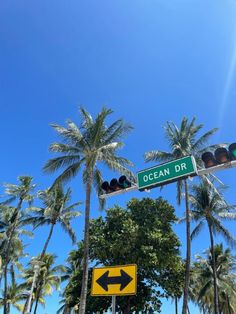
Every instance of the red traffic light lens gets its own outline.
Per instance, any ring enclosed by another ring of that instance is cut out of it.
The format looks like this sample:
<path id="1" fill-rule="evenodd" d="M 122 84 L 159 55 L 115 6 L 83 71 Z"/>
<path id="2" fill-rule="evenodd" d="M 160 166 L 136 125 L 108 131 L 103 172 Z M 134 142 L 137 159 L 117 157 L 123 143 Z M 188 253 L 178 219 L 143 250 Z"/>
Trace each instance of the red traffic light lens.
<path id="1" fill-rule="evenodd" d="M 225 163 L 230 161 L 230 158 L 229 153 L 227 149 L 222 147 L 220 147 L 215 150 L 215 158 L 219 164 Z"/>
<path id="2" fill-rule="evenodd" d="M 101 186 L 102 189 L 107 193 L 113 192 L 112 191 L 108 182 L 106 181 L 104 181 Z"/>
<path id="3" fill-rule="evenodd" d="M 206 152 L 202 154 L 202 157 L 201 157 L 205 165 L 205 168 L 207 168 L 215 166 L 217 164 L 216 160 L 214 156 L 211 152 Z"/>

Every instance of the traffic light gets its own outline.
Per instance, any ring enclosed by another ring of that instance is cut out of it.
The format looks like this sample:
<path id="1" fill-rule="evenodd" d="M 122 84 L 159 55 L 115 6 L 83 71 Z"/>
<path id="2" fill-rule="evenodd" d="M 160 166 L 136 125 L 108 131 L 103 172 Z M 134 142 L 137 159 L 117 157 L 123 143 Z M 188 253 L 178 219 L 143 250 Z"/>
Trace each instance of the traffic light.
<path id="1" fill-rule="evenodd" d="M 125 177 L 127 176 L 122 175 L 118 180 L 115 178 L 113 178 L 110 182 L 110 184 L 108 181 L 104 181 L 101 186 L 101 187 L 107 194 L 110 193 L 124 189 L 131 187 L 131 182 Z"/>
<path id="2" fill-rule="evenodd" d="M 207 152 L 203 153 L 201 157 L 203 162 L 204 162 L 205 168 L 208 168 L 216 166 L 222 164 L 227 163 L 233 160 L 236 160 L 236 143 L 231 143 L 233 144 L 229 145 L 228 149 L 224 147 L 218 147 L 215 151 L 214 153 L 210 152 Z"/>

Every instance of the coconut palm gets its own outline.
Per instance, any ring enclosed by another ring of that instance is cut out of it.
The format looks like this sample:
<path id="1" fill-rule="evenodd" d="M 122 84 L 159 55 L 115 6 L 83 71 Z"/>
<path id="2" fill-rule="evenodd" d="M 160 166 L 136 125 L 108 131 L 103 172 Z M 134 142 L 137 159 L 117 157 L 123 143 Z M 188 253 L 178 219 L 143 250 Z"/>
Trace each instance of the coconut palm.
<path id="1" fill-rule="evenodd" d="M 37 312 L 38 303 L 44 304 L 44 297 L 53 293 L 54 288 L 58 291 L 61 281 L 61 277 L 65 270 L 65 267 L 61 265 L 54 266 L 56 258 L 54 254 L 45 253 L 41 260 L 41 255 L 37 256 L 34 260 L 41 262 L 41 264 L 38 277 L 37 286 L 35 290 L 34 299 L 35 303 L 34 314 L 38 313 Z M 25 271 L 22 277 L 25 279 L 25 283 L 21 286 L 25 288 L 25 289 L 31 287 L 35 271 L 34 266 L 35 264 L 31 261 L 28 268 Z"/>
<path id="2" fill-rule="evenodd" d="M 15 275 L 13 266 L 12 264 L 10 269 L 11 277 L 11 285 L 7 287 L 7 314 L 10 314 L 11 310 L 11 305 L 19 311 L 22 311 L 23 306 L 21 302 L 23 300 L 26 298 L 26 295 L 22 286 L 17 284 L 15 279 Z M 4 305 L 4 298 L 0 298 L 0 307 Z"/>
<path id="3" fill-rule="evenodd" d="M 82 181 L 85 186 L 86 195 L 85 208 L 84 250 L 83 267 L 83 276 L 80 303 L 80 308 L 79 313 L 84 314 L 86 309 L 86 302 L 88 278 L 89 244 L 89 232 L 90 204 L 92 185 L 99 194 L 101 191 L 102 175 L 98 165 L 99 161 L 110 168 L 126 175 L 131 176 L 131 174 L 126 167 L 132 165 L 130 161 L 117 155 L 117 150 L 123 146 L 121 139 L 132 129 L 129 125 L 125 123 L 121 119 L 116 121 L 109 126 L 106 126 L 106 119 L 113 111 L 104 107 L 95 119 L 81 106 L 80 110 L 82 121 L 80 127 L 71 121 L 67 121 L 67 127 L 63 127 L 55 124 L 51 126 L 56 130 L 63 140 L 63 143 L 53 143 L 50 147 L 51 152 L 61 153 L 61 156 L 49 160 L 44 167 L 45 171 L 51 173 L 61 168 L 66 169 L 57 177 L 56 182 L 67 181 L 76 176 L 81 169 L 82 171 Z"/>
<path id="4" fill-rule="evenodd" d="M 80 211 L 75 211 L 76 207 L 82 203 L 78 202 L 69 205 L 71 198 L 71 190 L 72 189 L 68 188 L 65 193 L 62 186 L 59 182 L 52 187 L 52 188 L 41 191 L 38 194 L 43 203 L 43 207 L 31 207 L 30 210 L 34 215 L 30 218 L 29 218 L 28 222 L 31 222 L 35 229 L 44 225 L 50 225 L 50 230 L 42 251 L 41 256 L 41 260 L 46 252 L 46 251 L 56 225 L 59 224 L 67 234 L 68 234 L 74 244 L 76 241 L 76 237 L 75 233 L 72 228 L 71 224 L 71 220 L 81 215 Z"/>
<path id="5" fill-rule="evenodd" d="M 180 158 L 189 155 L 196 155 L 196 161 L 199 162 L 199 151 L 201 151 L 209 138 L 215 133 L 217 129 L 213 129 L 207 132 L 203 135 L 197 138 L 199 131 L 203 128 L 203 124 L 195 125 L 195 117 L 190 121 L 184 117 L 179 128 L 172 122 L 168 122 L 164 128 L 167 140 L 170 147 L 170 151 L 168 152 L 157 150 L 152 151 L 145 153 L 145 158 L 146 162 L 155 161 L 161 162 L 165 162 Z M 188 294 L 190 275 L 190 262 L 191 250 L 190 227 L 190 214 L 188 192 L 188 186 L 187 179 L 177 182 L 177 200 L 180 205 L 181 196 L 183 187 L 184 187 L 185 193 L 186 219 L 186 262 L 185 281 L 182 314 L 187 314 Z"/>
<path id="6" fill-rule="evenodd" d="M 218 291 L 219 313 L 222 314 L 232 314 L 236 312 L 236 299 L 235 266 L 236 268 L 235 258 L 231 254 L 229 249 L 224 250 L 222 244 L 218 245 L 215 245 L 213 249 L 215 258 Z M 196 261 L 192 269 L 192 272 L 190 288 L 190 296 L 193 302 L 197 304 L 204 313 L 213 313 L 215 308 L 214 301 L 214 286 L 213 263 L 212 247 L 209 250 L 205 251 L 206 258 L 199 256 L 196 257 Z"/>
<path id="7" fill-rule="evenodd" d="M 191 217 L 197 224 L 192 233 L 191 237 L 194 238 L 200 232 L 206 222 L 208 229 L 210 238 L 210 242 L 212 254 L 212 262 L 214 285 L 214 313 L 219 314 L 219 308 L 218 299 L 216 267 L 215 263 L 214 248 L 214 233 L 220 233 L 230 245 L 236 244 L 236 242 L 233 238 L 229 231 L 226 229 L 222 223 L 222 220 L 228 219 L 232 219 L 236 220 L 236 213 L 231 211 L 235 209 L 235 206 L 228 205 L 223 196 L 220 189 L 217 190 L 210 185 L 209 185 L 207 181 L 203 179 L 203 181 L 198 185 L 192 185 L 192 193 L 189 197 L 192 206 Z"/>
<path id="8" fill-rule="evenodd" d="M 7 312 L 7 273 L 8 265 L 10 261 L 10 256 L 9 252 L 12 245 L 12 241 L 15 231 L 17 227 L 21 209 L 24 201 L 31 203 L 33 199 L 32 193 L 35 187 L 35 184 L 32 184 L 32 177 L 28 176 L 18 176 L 19 185 L 13 184 L 5 184 L 5 194 L 10 197 L 6 201 L 1 203 L 0 206 L 1 210 L 3 210 L 5 206 L 12 202 L 17 202 L 17 204 L 13 211 L 10 221 L 11 224 L 6 233 L 7 234 L 7 238 L 4 249 L 4 263 L 3 272 L 5 281 L 4 292 L 4 314 L 8 313 Z"/>
<path id="9" fill-rule="evenodd" d="M 40 256 L 40 261 L 42 261 L 45 254 L 54 230 L 56 224 L 60 224 L 64 231 L 68 234 L 74 244 L 76 241 L 76 236 L 74 231 L 71 225 L 71 220 L 81 215 L 79 211 L 74 211 L 77 206 L 82 203 L 78 202 L 70 205 L 69 204 L 71 197 L 71 190 L 69 187 L 65 193 L 62 186 L 59 182 L 52 187 L 52 188 L 39 192 L 39 197 L 43 203 L 43 207 L 31 207 L 30 210 L 34 215 L 28 219 L 28 223 L 30 223 L 36 228 L 43 225 L 50 225 L 50 229 Z M 32 298 L 32 292 L 28 297 L 27 304 Z M 35 278 L 35 279 L 37 283 L 37 278 Z M 33 288 L 30 290 L 33 291 Z"/>
<path id="10" fill-rule="evenodd" d="M 65 273 L 62 275 L 61 280 L 64 281 L 68 281 L 67 285 L 65 286 L 64 291 L 61 296 L 63 297 L 59 303 L 61 305 L 57 312 L 57 314 L 61 313 L 64 314 L 68 314 L 75 313 L 76 309 L 75 308 L 77 305 L 74 304 L 73 295 L 71 292 L 72 281 L 78 282 L 78 280 L 80 281 L 79 273 L 81 272 L 81 264 L 83 258 L 83 254 L 81 248 L 82 243 L 80 242 L 78 245 L 78 249 L 76 250 L 71 251 L 67 259 L 67 266 L 65 266 Z"/>

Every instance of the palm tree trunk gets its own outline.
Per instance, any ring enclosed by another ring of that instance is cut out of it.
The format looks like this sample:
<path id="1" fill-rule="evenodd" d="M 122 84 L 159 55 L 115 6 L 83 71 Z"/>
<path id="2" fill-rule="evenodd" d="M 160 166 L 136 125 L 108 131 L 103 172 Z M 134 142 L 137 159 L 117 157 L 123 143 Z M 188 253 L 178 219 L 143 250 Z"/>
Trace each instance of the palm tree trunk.
<path id="1" fill-rule="evenodd" d="M 214 242 L 213 234 L 212 229 L 211 223 L 208 221 L 207 220 L 209 230 L 211 246 L 212 262 L 213 274 L 214 292 L 214 314 L 219 314 L 219 310 L 218 293 L 217 280 L 216 263 L 215 257 Z"/>
<path id="2" fill-rule="evenodd" d="M 45 254 L 49 243 L 52 235 L 55 224 L 51 224 L 51 226 L 49 234 L 44 246 L 44 247 L 40 256 L 40 257 L 41 262 Z"/>
<path id="3" fill-rule="evenodd" d="M 233 314 L 231 310 L 231 305 L 230 304 L 229 297 L 230 296 L 226 295 L 227 301 L 228 310 L 228 314 Z"/>
<path id="4" fill-rule="evenodd" d="M 13 215 L 11 216 L 15 218 L 14 219 L 12 222 L 12 226 L 10 228 L 8 236 L 8 241 L 6 245 L 5 254 L 6 254 L 5 258 L 4 275 L 4 294 L 3 305 L 4 309 L 3 314 L 7 314 L 7 270 L 10 258 L 10 252 L 9 252 L 12 242 L 12 238 L 13 238 L 17 223 L 18 217 L 18 215 L 22 206 L 23 198 L 20 198 L 17 206 L 15 209 Z"/>
<path id="5" fill-rule="evenodd" d="M 88 273 L 89 253 L 89 230 L 90 210 L 90 204 L 91 192 L 92 178 L 92 174 L 89 175 L 88 181 L 86 185 L 86 196 L 85 217 L 85 223 L 84 240 L 84 244 L 83 265 L 83 270 L 82 285 L 80 299 L 79 314 L 85 314 L 86 308 L 87 289 L 88 283 Z"/>
<path id="6" fill-rule="evenodd" d="M 33 287 L 37 281 L 38 273 L 36 273 L 35 276 L 35 280 L 33 280 L 31 288 L 31 290 L 30 294 L 25 303 L 23 314 L 27 314 L 28 308 L 31 308 L 31 303 L 33 292 L 34 287 Z M 42 252 L 40 256 L 40 260 L 41 262 L 45 254 L 49 243 L 54 229 L 55 224 L 51 224 L 51 226 L 49 234 L 43 248 Z M 37 307 L 36 308 L 37 310 Z"/>
<path id="7" fill-rule="evenodd" d="M 175 296 L 175 314 L 178 314 L 178 297 Z"/>
<path id="8" fill-rule="evenodd" d="M 185 276 L 185 281 L 184 288 L 183 303 L 182 314 L 187 314 L 188 306 L 189 283 L 190 281 L 190 272 L 191 252 L 191 244 L 190 225 L 190 216 L 189 201 L 188 188 L 187 179 L 184 180 L 185 191 L 185 195 L 186 215 L 186 257 Z"/>
<path id="9" fill-rule="evenodd" d="M 34 314 L 38 313 L 37 312 L 37 309 L 39 301 L 41 291 L 42 287 L 42 281 L 39 285 L 38 289 L 36 290 L 37 292 L 36 293 L 36 297 L 35 301 L 36 301 L 34 310 Z"/>
<path id="10" fill-rule="evenodd" d="M 7 271 L 8 263 L 6 263 L 4 267 L 4 298 L 3 302 L 4 308 L 3 314 L 7 314 L 7 285 L 8 287 L 7 278 Z"/>
<path id="11" fill-rule="evenodd" d="M 38 313 L 37 312 L 37 309 L 39 300 L 39 296 L 37 296 L 37 297 L 34 310 L 34 314 Z"/>

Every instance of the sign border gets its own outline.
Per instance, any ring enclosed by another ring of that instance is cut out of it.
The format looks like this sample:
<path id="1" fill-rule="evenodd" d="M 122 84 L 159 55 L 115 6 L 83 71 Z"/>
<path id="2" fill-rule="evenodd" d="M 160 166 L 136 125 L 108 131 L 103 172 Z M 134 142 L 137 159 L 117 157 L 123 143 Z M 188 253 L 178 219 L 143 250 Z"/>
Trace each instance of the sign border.
<path id="1" fill-rule="evenodd" d="M 93 268 L 92 279 L 91 289 L 91 293 L 90 295 L 95 297 L 98 296 L 121 296 L 132 295 L 136 295 L 137 293 L 137 264 L 128 264 L 126 265 L 109 266 L 97 267 Z M 126 267 L 129 266 L 134 266 L 135 268 L 135 272 L 136 278 L 134 278 L 135 280 L 135 292 L 133 293 L 125 293 L 118 294 L 120 293 L 112 294 L 93 294 L 92 291 L 94 289 L 92 289 L 94 281 L 94 269 L 100 269 L 115 268 L 119 268 Z"/>
<path id="2" fill-rule="evenodd" d="M 194 176 L 198 175 L 197 164 L 196 166 L 196 161 L 193 155 L 188 155 L 183 157 L 159 164 L 155 166 L 147 168 L 138 172 L 137 173 L 137 183 L 139 191 L 143 191 L 147 189 L 149 189 L 160 186 L 168 184 L 179 180 L 179 178 L 183 179 L 188 177 L 190 176 Z M 194 170 L 186 175 L 179 176 L 172 179 L 167 179 L 162 181 L 158 183 L 148 184 L 144 186 L 140 187 L 139 186 L 138 174 L 145 172 L 149 170 L 154 169 L 160 166 L 167 165 L 174 162 L 187 158 L 187 157 L 191 157 L 191 158 L 193 165 Z"/>

